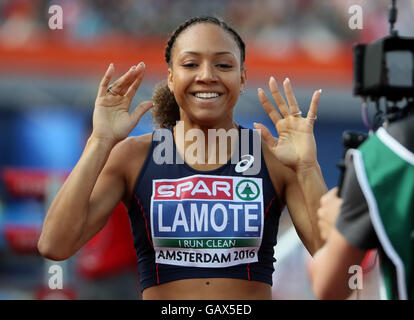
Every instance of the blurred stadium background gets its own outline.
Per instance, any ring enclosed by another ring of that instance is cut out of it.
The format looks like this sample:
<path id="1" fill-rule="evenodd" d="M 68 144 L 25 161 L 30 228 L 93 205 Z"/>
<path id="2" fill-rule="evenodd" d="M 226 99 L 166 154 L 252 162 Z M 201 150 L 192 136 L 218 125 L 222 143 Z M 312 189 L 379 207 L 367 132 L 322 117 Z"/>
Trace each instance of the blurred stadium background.
<path id="1" fill-rule="evenodd" d="M 208 0 L 60 0 L 0 0 L 0 299 L 33 299 L 56 298 L 95 299 L 139 299 L 135 256 L 128 231 L 129 223 L 124 211 L 119 207 L 104 230 L 75 256 L 62 263 L 64 290 L 48 291 L 49 266 L 55 264 L 39 256 L 35 247 L 44 215 L 63 178 L 75 164 L 81 153 L 91 128 L 92 113 L 98 84 L 109 63 L 114 62 L 118 75 L 142 60 L 147 64 L 146 76 L 133 102 L 133 108 L 142 100 L 150 99 L 155 84 L 166 77 L 167 69 L 163 59 L 164 47 L 169 33 L 180 23 L 189 17 L 204 14 L 219 16 L 235 27 L 247 42 L 248 87 L 237 104 L 236 121 L 251 129 L 254 121 L 261 122 L 273 129 L 256 96 L 258 86 L 267 89 L 268 78 L 273 74 L 280 83 L 286 77 L 291 78 L 297 99 L 303 110 L 307 110 L 312 91 L 323 88 L 315 132 L 318 148 L 318 157 L 329 189 L 337 185 L 339 171 L 335 166 L 342 156 L 341 136 L 345 129 L 364 131 L 360 115 L 360 100 L 352 96 L 352 45 L 357 42 L 369 42 L 388 34 L 387 10 L 390 1 L 382 0 Z M 309 257 L 294 232 L 288 215 L 283 213 L 277 244 L 273 291 L 273 299 L 314 299 L 310 286 L 307 268 Z M 413 0 L 398 0 L 399 13 L 396 27 L 402 36 L 414 36 Z M 367 271 L 362 298 L 379 299 L 376 273 Z M 48 26 L 50 5 L 59 4 L 63 10 L 63 30 L 51 30 Z M 351 15 L 347 10 L 356 3 L 363 9 L 363 30 L 353 30 L 347 25 Z M 154 126 L 148 113 L 131 135 L 138 135 L 150 132 Z"/>

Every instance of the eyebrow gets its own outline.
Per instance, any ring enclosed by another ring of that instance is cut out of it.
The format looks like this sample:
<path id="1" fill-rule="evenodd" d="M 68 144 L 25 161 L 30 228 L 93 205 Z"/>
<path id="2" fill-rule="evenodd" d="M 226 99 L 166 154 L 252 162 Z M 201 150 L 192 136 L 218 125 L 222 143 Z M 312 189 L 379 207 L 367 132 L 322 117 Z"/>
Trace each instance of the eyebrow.
<path id="1" fill-rule="evenodd" d="M 215 55 L 224 55 L 229 54 L 233 56 L 235 55 L 232 52 L 228 51 L 219 51 L 221 52 L 216 52 Z M 202 54 L 201 53 L 193 51 L 184 51 L 181 55 L 187 54 L 198 55 L 198 56 Z"/>

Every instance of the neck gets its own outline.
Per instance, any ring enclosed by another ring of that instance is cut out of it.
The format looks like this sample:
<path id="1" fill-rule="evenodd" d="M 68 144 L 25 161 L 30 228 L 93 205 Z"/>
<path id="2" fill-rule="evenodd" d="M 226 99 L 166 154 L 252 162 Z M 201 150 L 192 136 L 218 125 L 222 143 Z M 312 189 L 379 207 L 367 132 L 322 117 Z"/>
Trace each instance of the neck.
<path id="1" fill-rule="evenodd" d="M 213 121 L 209 121 L 201 122 L 190 118 L 186 113 L 181 110 L 180 115 L 180 121 L 184 122 L 184 127 L 185 132 L 192 129 L 198 129 L 203 131 L 206 137 L 209 129 L 217 129 L 215 130 L 222 129 L 229 130 L 233 128 L 237 129 L 238 127 L 233 118 L 233 110 L 226 115 L 226 116 L 219 119 Z"/>
<path id="2" fill-rule="evenodd" d="M 211 125 L 197 123 L 190 120 L 183 120 L 179 122 L 174 127 L 174 136 L 176 143 L 177 150 L 186 163 L 198 166 L 199 165 L 207 170 L 210 170 L 220 166 L 229 160 L 238 142 L 238 125 L 234 122 L 232 116 L 227 119 L 223 119 L 220 123 L 215 123 Z"/>

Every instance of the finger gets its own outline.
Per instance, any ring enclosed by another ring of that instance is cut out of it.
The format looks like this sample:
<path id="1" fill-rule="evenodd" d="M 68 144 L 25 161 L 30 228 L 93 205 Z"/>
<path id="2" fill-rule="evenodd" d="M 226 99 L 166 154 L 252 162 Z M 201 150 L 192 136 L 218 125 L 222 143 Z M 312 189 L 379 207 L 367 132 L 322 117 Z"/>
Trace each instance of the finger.
<path id="1" fill-rule="evenodd" d="M 134 109 L 130 116 L 133 118 L 135 125 L 137 124 L 140 119 L 147 111 L 153 107 L 153 105 L 152 101 L 144 101 Z"/>
<path id="2" fill-rule="evenodd" d="M 315 91 L 312 97 L 311 103 L 309 109 L 307 116 L 307 120 L 313 124 L 316 119 L 319 101 L 320 96 L 322 91 L 322 89 L 318 89 L 320 90 Z"/>
<path id="3" fill-rule="evenodd" d="M 321 196 L 320 201 L 320 207 L 324 207 L 329 201 L 329 191 L 327 192 Z"/>
<path id="4" fill-rule="evenodd" d="M 326 240 L 327 238 L 327 230 L 326 223 L 323 221 L 319 220 L 318 223 L 318 227 L 320 231 L 320 237 L 323 239 L 321 240 Z"/>
<path id="5" fill-rule="evenodd" d="M 328 237 L 328 234 L 326 230 L 325 229 L 321 229 L 321 231 L 320 236 L 323 241 L 326 241 Z"/>
<path id="6" fill-rule="evenodd" d="M 293 92 L 292 86 L 289 78 L 286 78 L 283 83 L 284 89 L 285 94 L 289 105 L 290 114 L 292 115 L 296 113 L 300 112 L 299 106 Z"/>
<path id="7" fill-rule="evenodd" d="M 272 96 L 274 99 L 279 110 L 284 117 L 285 117 L 289 116 L 289 112 L 288 107 L 283 97 L 278 88 L 277 82 L 276 81 L 274 77 L 272 76 L 269 81 L 269 86 Z"/>
<path id="8" fill-rule="evenodd" d="M 319 220 L 319 224 L 320 230 L 324 232 L 326 236 L 327 234 L 328 236 L 328 234 L 333 227 L 333 225 L 329 222 L 325 220 Z"/>
<path id="9" fill-rule="evenodd" d="M 137 68 L 136 66 L 132 66 L 128 71 L 113 83 L 111 85 L 111 90 L 117 94 L 123 96 L 127 91 L 132 82 L 134 81 L 137 75 Z"/>
<path id="10" fill-rule="evenodd" d="M 273 137 L 267 127 L 262 124 L 258 123 L 254 123 L 254 125 L 255 129 L 260 130 L 260 134 L 262 138 L 269 147 L 271 149 L 272 149 L 276 148 L 278 140 L 277 138 Z"/>
<path id="11" fill-rule="evenodd" d="M 320 221 L 324 221 L 328 219 L 329 219 L 330 209 L 329 207 L 321 207 L 323 208 L 319 208 L 318 212 L 317 210 L 317 214 L 318 216 Z"/>
<path id="12" fill-rule="evenodd" d="M 130 85 L 133 83 L 137 76 L 137 73 L 142 72 L 142 67 L 141 67 L 139 72 L 137 66 L 132 66 L 128 71 L 111 85 L 111 90 L 117 94 L 123 96 L 127 91 Z"/>
<path id="13" fill-rule="evenodd" d="M 320 207 L 317 211 L 317 216 L 318 214 L 319 219 L 322 219 L 324 215 L 324 210 L 321 208 Z"/>
<path id="14" fill-rule="evenodd" d="M 109 85 L 110 81 L 111 78 L 114 72 L 114 66 L 112 62 L 108 67 L 99 85 L 98 92 L 98 96 L 103 96 L 106 94 L 108 85 Z"/>
<path id="15" fill-rule="evenodd" d="M 145 73 L 145 65 L 142 61 L 137 67 L 137 76 L 133 83 L 130 85 L 126 93 L 125 92 L 125 96 L 132 100 L 132 99 L 134 96 L 141 83 Z"/>
<path id="16" fill-rule="evenodd" d="M 338 188 L 336 187 L 328 191 L 325 195 L 325 197 L 329 200 L 331 200 L 337 198 L 337 192 Z"/>
<path id="17" fill-rule="evenodd" d="M 260 88 L 258 90 L 258 96 L 261 103 L 263 107 L 271 119 L 275 126 L 280 119 L 281 121 L 281 117 L 279 113 L 273 105 L 269 100 L 265 92 Z"/>

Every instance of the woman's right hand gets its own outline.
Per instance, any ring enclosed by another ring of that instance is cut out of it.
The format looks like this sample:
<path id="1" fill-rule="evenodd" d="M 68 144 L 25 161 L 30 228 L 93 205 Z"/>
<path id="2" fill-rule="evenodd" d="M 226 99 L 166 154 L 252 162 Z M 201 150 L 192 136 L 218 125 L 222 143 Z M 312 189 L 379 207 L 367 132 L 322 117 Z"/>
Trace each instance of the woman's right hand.
<path id="1" fill-rule="evenodd" d="M 111 62 L 99 86 L 97 98 L 95 102 L 95 107 L 93 115 L 93 131 L 91 137 L 108 141 L 114 144 L 126 138 L 132 130 L 137 124 L 142 115 L 153 106 L 152 101 L 145 101 L 135 108 L 133 112 L 129 113 L 130 105 L 133 98 L 143 78 L 145 69 L 145 65 L 142 61 L 138 66 L 131 67 L 130 70 L 112 84 L 109 91 L 108 86 L 115 69 Z"/>

